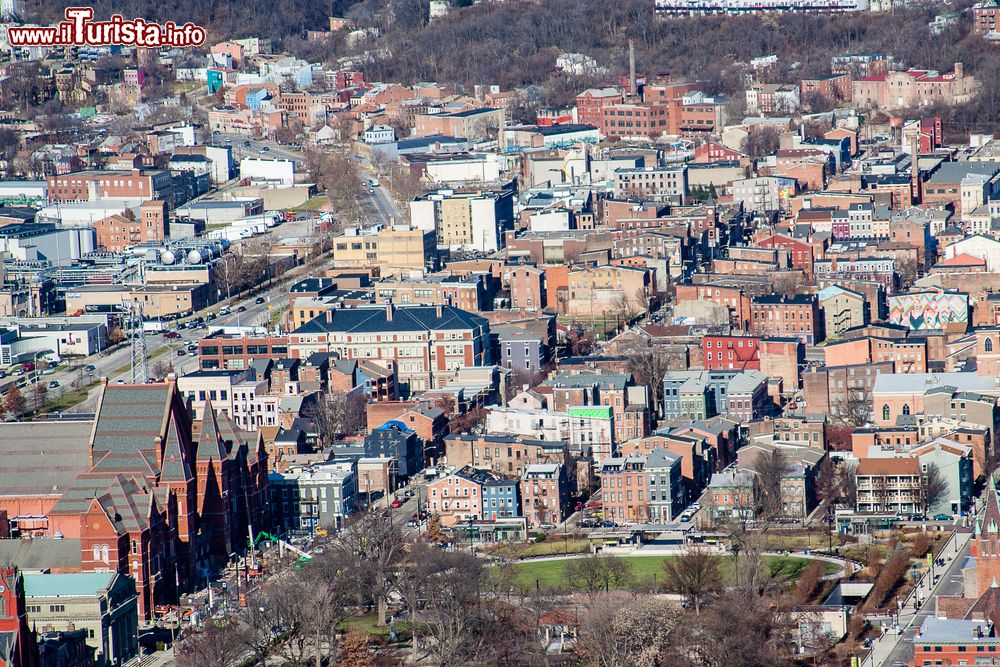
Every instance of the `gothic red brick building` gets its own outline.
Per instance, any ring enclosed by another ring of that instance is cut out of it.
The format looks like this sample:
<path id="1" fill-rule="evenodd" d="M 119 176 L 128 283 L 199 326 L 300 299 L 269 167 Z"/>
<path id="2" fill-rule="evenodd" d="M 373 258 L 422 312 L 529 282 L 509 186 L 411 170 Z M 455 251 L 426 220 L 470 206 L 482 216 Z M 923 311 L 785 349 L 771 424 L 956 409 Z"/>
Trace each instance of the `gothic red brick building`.
<path id="1" fill-rule="evenodd" d="M 986 509 L 981 519 L 977 520 L 974 527 L 974 534 L 970 546 L 970 555 L 976 559 L 976 577 L 978 585 L 976 596 L 981 595 L 987 591 L 996 583 L 1000 583 L 1000 506 L 995 482 L 989 477 Z"/>
<path id="2" fill-rule="evenodd" d="M 179 593 L 189 590 L 227 560 L 230 553 L 246 548 L 250 531 L 268 527 L 267 482 L 267 458 L 261 437 L 240 432 L 225 413 L 216 413 L 207 400 L 202 421 L 192 423 L 189 410 L 178 391 L 174 375 L 162 383 L 138 385 L 103 385 L 93 422 L 80 422 L 81 428 L 90 429 L 83 469 L 67 480 L 63 492 L 45 514 L 44 529 L 16 554 L 35 545 L 34 566 L 49 553 L 62 553 L 62 562 L 45 565 L 54 571 L 118 571 L 135 578 L 141 619 L 150 619 L 154 605 L 176 602 Z M 78 544 L 79 560 L 65 558 L 72 544 Z M 37 469 L 37 462 L 23 461 L 26 474 Z M 47 490 L 38 485 L 35 492 L 42 495 Z M 0 559 L 8 557 L 0 543 Z"/>

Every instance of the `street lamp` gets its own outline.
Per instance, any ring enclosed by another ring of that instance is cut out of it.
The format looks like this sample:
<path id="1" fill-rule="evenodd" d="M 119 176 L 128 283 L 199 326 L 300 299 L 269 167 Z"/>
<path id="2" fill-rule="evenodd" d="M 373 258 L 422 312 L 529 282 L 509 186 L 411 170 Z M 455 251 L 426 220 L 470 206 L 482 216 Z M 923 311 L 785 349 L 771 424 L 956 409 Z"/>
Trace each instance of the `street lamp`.
<path id="1" fill-rule="evenodd" d="M 468 520 L 468 531 L 470 544 L 470 548 L 472 555 L 475 555 L 475 549 L 472 530 L 473 530 L 474 518 L 470 517 Z"/>

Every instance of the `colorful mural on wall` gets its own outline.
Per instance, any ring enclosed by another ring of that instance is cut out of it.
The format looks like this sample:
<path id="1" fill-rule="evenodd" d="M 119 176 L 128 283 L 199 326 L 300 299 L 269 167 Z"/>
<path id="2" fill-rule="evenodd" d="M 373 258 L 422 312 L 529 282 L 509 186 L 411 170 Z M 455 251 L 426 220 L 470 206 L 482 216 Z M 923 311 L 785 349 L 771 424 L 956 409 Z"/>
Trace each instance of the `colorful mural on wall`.
<path id="1" fill-rule="evenodd" d="M 968 323 L 969 317 L 969 295 L 961 293 L 947 293 L 934 291 L 893 296 L 888 298 L 889 322 L 910 328 L 912 330 L 931 330 L 942 329 L 948 325 Z"/>

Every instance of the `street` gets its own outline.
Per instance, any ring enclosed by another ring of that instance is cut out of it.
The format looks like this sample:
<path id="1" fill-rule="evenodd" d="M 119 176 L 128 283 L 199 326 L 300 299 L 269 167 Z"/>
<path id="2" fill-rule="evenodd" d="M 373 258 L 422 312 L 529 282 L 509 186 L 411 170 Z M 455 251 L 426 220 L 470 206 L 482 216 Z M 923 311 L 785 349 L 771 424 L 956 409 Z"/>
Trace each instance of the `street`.
<path id="1" fill-rule="evenodd" d="M 874 644 L 872 652 L 862 663 L 862 667 L 896 667 L 909 664 L 913 651 L 912 642 L 917 630 L 924 620 L 935 613 L 937 597 L 941 595 L 950 596 L 961 595 L 964 589 L 962 574 L 962 565 L 968 556 L 971 532 L 955 533 L 951 541 L 947 543 L 940 556 L 946 560 L 945 570 L 942 575 L 938 566 L 933 569 L 935 574 L 941 574 L 937 584 L 930 584 L 930 573 L 925 574 L 912 593 L 904 603 L 899 616 L 899 623 L 902 630 L 899 634 L 886 634 Z"/>

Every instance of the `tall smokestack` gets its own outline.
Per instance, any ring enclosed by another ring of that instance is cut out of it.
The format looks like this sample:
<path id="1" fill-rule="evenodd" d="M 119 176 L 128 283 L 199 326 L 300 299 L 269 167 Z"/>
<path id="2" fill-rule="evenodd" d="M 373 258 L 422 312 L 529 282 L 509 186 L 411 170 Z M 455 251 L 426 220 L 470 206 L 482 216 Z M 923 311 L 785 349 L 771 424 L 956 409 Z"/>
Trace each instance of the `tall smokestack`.
<path id="1" fill-rule="evenodd" d="M 629 87 L 630 85 L 629 93 L 632 95 L 637 95 L 636 69 L 635 48 L 634 40 L 630 39 L 628 43 L 629 45 Z"/>
<path id="2" fill-rule="evenodd" d="M 919 204 L 922 199 L 922 184 L 919 171 L 919 130 L 911 138 L 911 198 L 913 204 Z"/>

